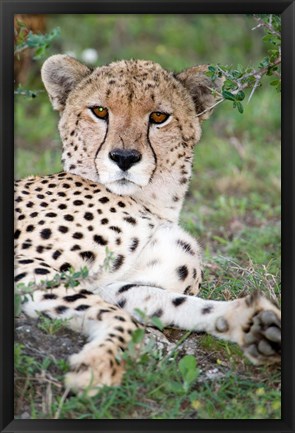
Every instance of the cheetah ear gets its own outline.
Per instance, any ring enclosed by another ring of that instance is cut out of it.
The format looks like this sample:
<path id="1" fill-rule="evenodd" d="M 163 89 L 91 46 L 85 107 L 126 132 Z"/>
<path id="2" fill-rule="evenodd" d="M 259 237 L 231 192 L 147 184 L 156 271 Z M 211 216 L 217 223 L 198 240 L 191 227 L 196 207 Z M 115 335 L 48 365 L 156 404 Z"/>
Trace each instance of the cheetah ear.
<path id="1" fill-rule="evenodd" d="M 188 90 L 193 99 L 195 105 L 196 111 L 199 116 L 199 120 L 204 120 L 209 118 L 212 112 L 212 109 L 208 109 L 216 103 L 218 96 L 214 96 L 212 93 L 212 90 L 221 91 L 223 80 L 222 78 L 217 78 L 214 82 L 204 73 L 208 71 L 208 65 L 200 65 L 193 67 L 189 68 L 176 75 L 176 79 L 180 81 L 184 87 Z"/>
<path id="2" fill-rule="evenodd" d="M 54 55 L 48 58 L 44 63 L 41 70 L 41 76 L 45 87 L 47 91 L 53 107 L 56 110 L 63 111 L 68 96 L 71 91 L 82 79 L 90 74 L 93 71 L 75 59 L 69 56 L 60 54 L 58 55 Z"/>

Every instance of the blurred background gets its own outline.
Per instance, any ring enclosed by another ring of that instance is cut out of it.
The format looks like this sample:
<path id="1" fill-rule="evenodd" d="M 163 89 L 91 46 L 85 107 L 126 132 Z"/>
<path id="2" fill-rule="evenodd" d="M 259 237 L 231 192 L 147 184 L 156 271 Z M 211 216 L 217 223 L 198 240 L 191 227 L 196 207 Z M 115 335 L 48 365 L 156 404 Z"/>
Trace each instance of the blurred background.
<path id="1" fill-rule="evenodd" d="M 243 114 L 232 108 L 232 102 L 226 101 L 219 105 L 209 120 L 203 123 L 203 136 L 195 151 L 194 174 L 181 222 L 191 233 L 199 237 L 208 257 L 217 250 L 226 256 L 238 258 L 248 265 L 252 262 L 270 265 L 270 269 L 277 273 L 279 264 L 280 232 L 280 96 L 265 78 L 263 86 L 256 91 L 250 103 L 244 105 L 245 110 Z M 266 53 L 266 47 L 262 39 L 263 33 L 261 29 L 252 30 L 256 24 L 251 16 L 241 15 L 56 15 L 17 16 L 16 27 L 22 20 L 35 33 L 57 33 L 40 59 L 33 59 L 29 49 L 15 57 L 15 76 L 16 88 L 21 84 L 22 88 L 36 91 L 44 90 L 40 77 L 40 68 L 46 57 L 58 53 L 67 53 L 92 66 L 98 66 L 119 59 L 138 58 L 156 61 L 169 70 L 178 71 L 190 66 L 204 63 L 228 65 L 257 66 Z M 52 109 L 45 91 L 32 98 L 20 94 L 15 96 L 15 174 L 17 178 L 33 174 L 45 174 L 61 170 L 61 145 L 57 129 L 58 115 Z"/>

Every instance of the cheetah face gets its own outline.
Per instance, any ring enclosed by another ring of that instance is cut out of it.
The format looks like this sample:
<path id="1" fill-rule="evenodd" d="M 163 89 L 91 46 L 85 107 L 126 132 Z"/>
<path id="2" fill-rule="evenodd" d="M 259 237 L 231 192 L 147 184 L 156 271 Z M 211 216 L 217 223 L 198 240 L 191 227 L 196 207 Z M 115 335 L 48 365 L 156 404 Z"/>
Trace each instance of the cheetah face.
<path id="1" fill-rule="evenodd" d="M 194 90 L 193 95 L 189 87 L 192 86 L 190 74 L 183 72 L 177 76 L 165 70 L 157 64 L 147 61 L 120 61 L 98 68 L 93 71 L 68 56 L 57 55 L 48 59 L 42 69 L 42 77 L 54 107 L 61 112 L 59 128 L 63 144 L 63 161 L 65 170 L 103 184 L 113 193 L 121 195 L 133 195 L 143 191 L 157 180 L 157 189 L 161 184 L 161 179 L 169 175 L 173 183 L 176 179 L 179 184 L 185 184 L 189 179 L 193 147 L 200 137 L 200 114 L 206 109 L 200 95 L 204 93 L 208 94 L 200 84 L 198 91 Z M 192 74 L 198 76 L 196 69 Z M 196 94 L 198 103 L 194 100 Z"/>

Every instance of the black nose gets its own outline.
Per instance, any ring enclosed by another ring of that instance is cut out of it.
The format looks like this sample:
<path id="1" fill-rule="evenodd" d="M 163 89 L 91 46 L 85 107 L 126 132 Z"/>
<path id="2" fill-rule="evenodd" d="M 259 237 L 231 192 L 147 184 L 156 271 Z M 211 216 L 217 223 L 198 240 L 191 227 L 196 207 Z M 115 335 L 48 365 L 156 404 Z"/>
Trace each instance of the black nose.
<path id="1" fill-rule="evenodd" d="M 109 154 L 110 159 L 114 161 L 121 169 L 121 170 L 126 171 L 132 166 L 141 160 L 142 156 L 140 152 L 134 149 L 129 150 L 121 149 L 113 149 Z"/>

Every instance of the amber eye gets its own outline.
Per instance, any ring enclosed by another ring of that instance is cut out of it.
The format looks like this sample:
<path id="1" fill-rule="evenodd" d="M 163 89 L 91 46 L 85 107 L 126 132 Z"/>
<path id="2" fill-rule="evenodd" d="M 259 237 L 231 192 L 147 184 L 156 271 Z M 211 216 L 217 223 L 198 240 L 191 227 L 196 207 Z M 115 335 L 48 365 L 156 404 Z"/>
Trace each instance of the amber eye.
<path id="1" fill-rule="evenodd" d="M 108 109 L 104 107 L 100 106 L 95 106 L 97 107 L 91 107 L 91 110 L 95 116 L 101 119 L 106 120 L 108 117 Z"/>
<path id="2" fill-rule="evenodd" d="M 160 124 L 164 122 L 168 119 L 169 115 L 170 114 L 159 112 L 152 112 L 150 115 L 150 122 L 156 124 Z"/>

